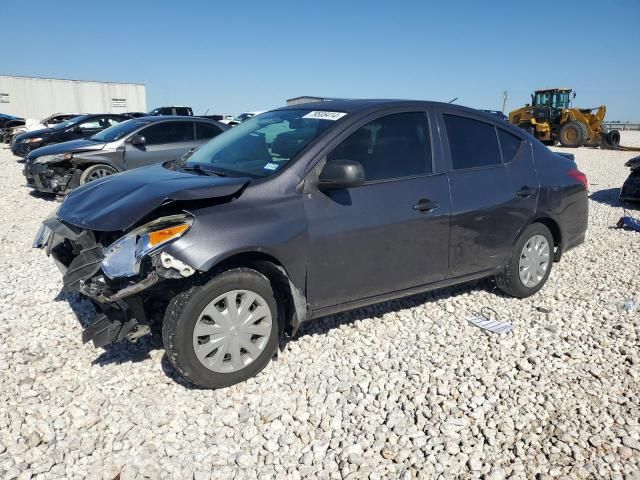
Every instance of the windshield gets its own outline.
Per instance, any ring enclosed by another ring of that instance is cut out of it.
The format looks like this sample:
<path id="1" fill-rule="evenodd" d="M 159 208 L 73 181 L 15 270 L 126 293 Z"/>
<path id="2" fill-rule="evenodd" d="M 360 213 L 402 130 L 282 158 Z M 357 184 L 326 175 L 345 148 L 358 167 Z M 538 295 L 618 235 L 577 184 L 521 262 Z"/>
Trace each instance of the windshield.
<path id="1" fill-rule="evenodd" d="M 112 142 L 120 139 L 131 133 L 144 125 L 151 123 L 147 121 L 133 120 L 127 120 L 106 129 L 90 137 L 90 140 L 100 142 Z"/>
<path id="2" fill-rule="evenodd" d="M 70 119 L 51 127 L 51 128 L 56 130 L 61 129 L 63 129 L 71 126 L 74 125 L 83 119 L 89 117 L 87 116 L 78 116 L 80 117 L 75 117 Z"/>
<path id="3" fill-rule="evenodd" d="M 248 175 L 256 178 L 269 176 L 282 169 L 289 161 L 293 159 L 313 140 L 346 114 L 341 112 L 331 112 L 304 110 L 282 110 L 265 113 L 248 120 L 218 136 L 195 151 L 189 159 L 188 165 L 196 164 L 204 169 L 208 169 L 226 174 Z"/>

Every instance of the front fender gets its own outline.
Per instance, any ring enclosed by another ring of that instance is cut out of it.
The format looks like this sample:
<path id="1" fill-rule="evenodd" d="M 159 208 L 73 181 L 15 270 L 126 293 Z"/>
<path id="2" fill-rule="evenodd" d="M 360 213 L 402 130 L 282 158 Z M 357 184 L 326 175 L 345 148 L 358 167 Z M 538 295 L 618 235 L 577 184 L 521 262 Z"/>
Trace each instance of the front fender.
<path id="1" fill-rule="evenodd" d="M 124 152 L 106 152 L 102 150 L 94 152 L 84 152 L 73 155 L 72 163 L 76 168 L 83 169 L 91 165 L 98 164 L 105 164 L 111 166 L 119 172 L 124 171 L 123 162 L 123 156 Z"/>

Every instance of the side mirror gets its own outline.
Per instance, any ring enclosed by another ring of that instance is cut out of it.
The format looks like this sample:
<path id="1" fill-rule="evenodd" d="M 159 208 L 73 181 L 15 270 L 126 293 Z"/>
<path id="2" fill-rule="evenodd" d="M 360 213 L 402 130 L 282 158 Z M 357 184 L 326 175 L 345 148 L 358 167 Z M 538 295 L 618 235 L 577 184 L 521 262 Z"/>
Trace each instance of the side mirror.
<path id="1" fill-rule="evenodd" d="M 73 133 L 83 133 L 83 131 L 81 127 L 79 126 L 75 126 L 72 130 Z"/>
<path id="2" fill-rule="evenodd" d="M 365 180 L 365 175 L 363 167 L 359 162 L 345 159 L 341 159 L 333 161 L 327 162 L 320 175 L 318 185 L 319 190 L 323 191 L 340 189 L 357 187 L 363 185 Z"/>
<path id="3" fill-rule="evenodd" d="M 146 144 L 146 139 L 143 135 L 137 134 L 136 133 L 131 139 L 130 143 L 133 145 L 137 147 L 144 147 Z"/>

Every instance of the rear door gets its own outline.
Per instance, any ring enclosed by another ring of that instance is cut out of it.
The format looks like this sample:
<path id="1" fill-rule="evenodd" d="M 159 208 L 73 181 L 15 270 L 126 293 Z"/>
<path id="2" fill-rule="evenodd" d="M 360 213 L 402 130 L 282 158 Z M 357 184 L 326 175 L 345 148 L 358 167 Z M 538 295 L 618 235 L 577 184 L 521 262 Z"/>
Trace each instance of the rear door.
<path id="1" fill-rule="evenodd" d="M 127 142 L 125 149 L 124 161 L 126 169 L 130 169 L 179 158 L 192 148 L 196 147 L 194 121 L 180 121 L 176 120 L 156 122 L 137 132 L 144 137 L 147 143 L 143 146 L 135 146 Z"/>
<path id="2" fill-rule="evenodd" d="M 359 187 L 326 192 L 316 191 L 305 195 L 304 204 L 308 220 L 309 254 L 307 296 L 313 310 L 317 310 L 403 290 L 443 279 L 447 272 L 450 204 L 447 176 L 435 167 L 429 119 L 425 110 L 389 114 L 366 120 L 335 147 L 323 161 L 345 159 L 359 161 L 364 166 L 366 183 Z M 433 208 L 421 210 L 430 202 Z"/>
<path id="3" fill-rule="evenodd" d="M 449 168 L 448 176 L 451 190 L 451 230 L 449 260 L 449 278 L 489 270 L 503 265 L 509 255 L 517 234 L 524 228 L 534 214 L 539 190 L 530 146 L 520 137 L 501 128 L 482 116 L 467 112 L 444 108 L 439 118 L 445 154 L 448 158 Z"/>

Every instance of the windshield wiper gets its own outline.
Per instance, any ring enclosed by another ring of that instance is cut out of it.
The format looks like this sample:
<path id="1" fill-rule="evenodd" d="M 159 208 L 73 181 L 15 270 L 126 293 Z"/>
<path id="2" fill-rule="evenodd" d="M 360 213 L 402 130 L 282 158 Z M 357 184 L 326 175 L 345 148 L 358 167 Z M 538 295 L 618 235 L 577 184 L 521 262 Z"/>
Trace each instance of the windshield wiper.
<path id="1" fill-rule="evenodd" d="M 189 170 L 198 172 L 199 173 L 211 176 L 212 175 L 220 176 L 221 177 L 225 177 L 226 175 L 225 173 L 209 169 L 202 168 L 201 164 L 195 163 L 188 165 L 186 164 L 181 166 L 181 169 L 189 171 Z"/>

